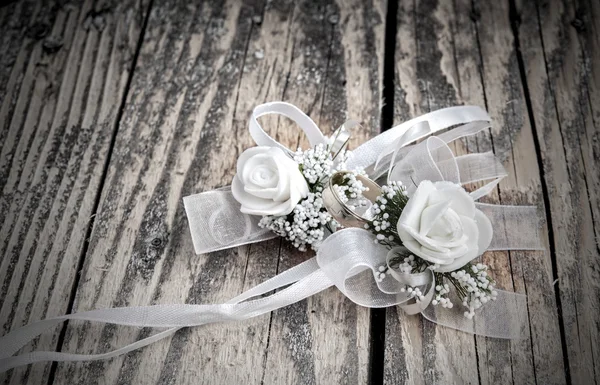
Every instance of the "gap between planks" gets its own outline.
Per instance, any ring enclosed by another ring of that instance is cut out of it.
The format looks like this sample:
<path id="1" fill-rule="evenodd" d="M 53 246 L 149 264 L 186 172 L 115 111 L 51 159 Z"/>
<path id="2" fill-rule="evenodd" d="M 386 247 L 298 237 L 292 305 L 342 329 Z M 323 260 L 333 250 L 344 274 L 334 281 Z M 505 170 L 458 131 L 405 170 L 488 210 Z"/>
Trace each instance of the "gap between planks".
<path id="1" fill-rule="evenodd" d="M 398 0 L 388 0 L 386 18 L 385 22 L 383 72 L 382 106 L 381 111 L 380 132 L 384 132 L 392 127 L 394 123 L 394 92 L 396 38 L 397 30 L 397 24 Z M 385 333 L 386 317 L 386 308 L 374 308 L 370 310 L 370 329 L 371 345 L 370 358 L 369 383 L 375 385 L 384 384 L 385 351 L 386 337 Z"/>

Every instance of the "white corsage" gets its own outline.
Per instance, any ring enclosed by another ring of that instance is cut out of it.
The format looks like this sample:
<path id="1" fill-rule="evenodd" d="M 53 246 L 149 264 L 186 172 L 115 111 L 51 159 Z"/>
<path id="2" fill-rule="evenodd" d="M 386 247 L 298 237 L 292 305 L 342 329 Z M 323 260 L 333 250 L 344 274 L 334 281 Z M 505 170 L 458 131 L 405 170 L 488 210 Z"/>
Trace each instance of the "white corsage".
<path id="1" fill-rule="evenodd" d="M 12 331 L 0 338 L 0 373 L 21 365 L 50 360 L 76 361 L 115 357 L 171 335 L 182 327 L 199 326 L 205 323 L 241 321 L 296 303 L 335 285 L 352 301 L 362 306 L 377 308 L 397 305 L 407 314 L 420 314 L 434 323 L 483 336 L 502 338 L 521 338 L 528 325 L 527 299 L 524 295 L 495 289 L 490 269 L 483 263 L 472 261 L 491 246 L 493 222 L 502 226 L 493 246 L 494 250 L 545 250 L 538 232 L 537 208 L 493 205 L 480 206 L 473 201 L 490 192 L 506 173 L 491 153 L 456 158 L 448 146 L 449 141 L 488 129 L 490 119 L 486 112 L 474 106 L 453 107 L 433 112 L 397 126 L 359 146 L 349 158 L 345 150 L 353 123 L 347 122 L 336 131 L 331 140 L 325 137 L 314 122 L 297 107 L 284 102 L 272 102 L 255 107 L 249 125 L 250 134 L 258 146 L 244 151 L 238 159 L 237 172 L 230 189 L 225 188 L 183 198 L 197 253 L 218 251 L 272 238 L 264 228 L 284 237 L 300 250 L 316 249 L 316 256 L 245 292 L 226 303 L 209 305 L 181 304 L 125 308 L 101 309 L 47 319 Z M 15 354 L 45 330 L 70 319 L 95 321 L 144 327 L 164 327 L 170 329 L 101 355 L 77 355 L 49 352 Z M 286 149 L 263 130 L 256 118 L 268 114 L 287 116 L 299 125 L 311 144 L 311 148 L 294 152 Z M 461 186 L 461 170 L 476 171 L 477 180 L 491 180 L 469 195 Z M 383 174 L 377 164 L 388 168 L 388 185 L 379 186 L 375 180 Z M 433 135 L 413 146 L 407 147 L 411 143 L 456 125 L 445 135 Z M 485 306 L 476 323 L 472 321 L 477 311 Z M 497 299 L 496 306 L 490 310 L 486 305 Z M 337 231 L 341 224 L 351 227 Z M 437 182 L 425 180 L 433 175 Z"/>

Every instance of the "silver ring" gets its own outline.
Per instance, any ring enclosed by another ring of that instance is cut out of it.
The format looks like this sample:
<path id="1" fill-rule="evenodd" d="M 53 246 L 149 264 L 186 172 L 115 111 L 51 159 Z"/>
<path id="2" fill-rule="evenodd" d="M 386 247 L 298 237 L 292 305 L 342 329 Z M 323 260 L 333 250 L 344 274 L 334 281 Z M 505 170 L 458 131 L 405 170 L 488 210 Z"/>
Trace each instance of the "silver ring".
<path id="1" fill-rule="evenodd" d="M 344 181 L 344 175 L 352 173 L 348 171 L 340 171 L 333 174 L 323 192 L 322 197 L 325 206 L 328 212 L 332 215 L 335 220 L 345 227 L 362 227 L 365 223 L 369 222 L 369 219 L 359 215 L 351 209 L 342 200 L 334 186 L 335 185 L 342 185 Z M 364 186 L 368 188 L 362 195 L 374 204 L 376 199 L 380 195 L 381 189 L 379 185 L 367 177 L 360 175 L 356 175 L 356 179 L 362 182 Z"/>

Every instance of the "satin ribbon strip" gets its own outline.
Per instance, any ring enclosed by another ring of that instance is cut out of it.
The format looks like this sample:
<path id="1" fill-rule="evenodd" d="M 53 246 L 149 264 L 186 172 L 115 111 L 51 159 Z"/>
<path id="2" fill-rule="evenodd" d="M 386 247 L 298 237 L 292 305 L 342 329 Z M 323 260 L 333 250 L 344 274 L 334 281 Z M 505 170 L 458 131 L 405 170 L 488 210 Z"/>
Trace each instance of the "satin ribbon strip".
<path id="1" fill-rule="evenodd" d="M 352 157 L 347 163 L 349 168 L 360 167 L 367 168 L 376 163 L 378 158 L 386 149 L 389 151 L 388 146 L 398 138 L 403 136 L 410 128 L 421 122 L 427 121 L 429 127 L 430 133 L 435 133 L 451 127 L 477 121 L 484 121 L 488 122 L 491 120 L 488 114 L 479 107 L 473 106 L 460 106 L 441 109 L 423 115 L 396 126 L 386 131 L 361 145 L 353 151 Z"/>
<path id="2" fill-rule="evenodd" d="M 245 302 L 228 303 L 215 305 L 160 305 L 141 307 L 128 307 L 96 310 L 68 315 L 36 322 L 15 330 L 0 338 L 0 344 L 3 348 L 0 352 L 0 373 L 18 366 L 44 361 L 85 361 L 112 358 L 147 345 L 173 334 L 176 330 L 183 327 L 198 326 L 210 323 L 236 321 L 252 318 L 291 304 L 322 291 L 332 285 L 320 269 L 308 274 L 304 271 L 297 271 L 298 276 L 294 284 L 267 297 Z M 56 352 L 34 352 L 16 356 L 11 356 L 43 332 L 67 320 L 81 320 L 139 327 L 166 327 L 170 329 L 111 352 L 98 355 L 85 355 Z"/>

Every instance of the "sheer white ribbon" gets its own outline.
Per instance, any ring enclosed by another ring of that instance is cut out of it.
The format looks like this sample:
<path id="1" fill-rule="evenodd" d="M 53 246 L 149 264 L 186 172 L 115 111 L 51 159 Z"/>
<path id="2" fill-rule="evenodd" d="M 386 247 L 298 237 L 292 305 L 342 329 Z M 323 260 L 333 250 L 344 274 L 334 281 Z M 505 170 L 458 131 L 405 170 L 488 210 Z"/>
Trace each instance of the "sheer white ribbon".
<path id="1" fill-rule="evenodd" d="M 320 246 L 316 257 L 282 273 L 223 304 L 207 305 L 188 304 L 102 309 L 62 316 L 33 323 L 15 330 L 0 338 L 0 372 L 22 365 L 44 361 L 85 361 L 111 358 L 148 345 L 171 335 L 181 328 L 219 322 L 238 321 L 258 316 L 299 301 L 334 285 L 352 301 L 365 307 L 384 307 L 399 305 L 409 314 L 420 313 L 431 322 L 480 335 L 501 338 L 519 338 L 527 324 L 526 296 L 498 290 L 497 301 L 479 310 L 473 319 L 464 318 L 461 310 L 429 306 L 434 294 L 435 281 L 433 273 L 403 274 L 392 270 L 381 282 L 374 278 L 380 266 L 388 263 L 388 249 L 375 243 L 372 233 L 362 229 L 352 228 L 339 231 L 326 238 Z M 445 180 L 460 184 L 488 180 L 487 184 L 472 193 L 474 200 L 487 194 L 506 173 L 491 153 L 454 156 L 447 144 L 461 137 L 474 134 L 489 126 L 489 115 L 479 108 L 467 106 L 447 108 L 427 114 L 395 127 L 358 147 L 349 161 L 349 167 L 365 167 L 374 178 L 387 172 L 390 179 L 403 181 L 407 186 L 416 186 L 422 180 Z M 195 248 L 199 254 L 272 238 L 272 234 L 258 227 L 258 218 L 241 213 L 228 187 L 183 198 Z M 34 352 L 13 356 L 24 346 L 45 331 L 67 320 L 82 320 L 140 327 L 168 328 L 167 330 L 108 353 L 89 355 L 54 352 Z M 489 250 L 542 250 L 535 207 L 487 205 L 478 203 L 478 208 L 484 212 L 492 222 L 495 234 Z M 307 135 L 312 146 L 327 140 L 312 120 L 297 108 L 287 103 L 276 102 L 258 106 L 254 111 L 249 124 L 250 133 L 258 145 L 276 146 L 288 150 L 268 135 L 259 124 L 257 117 L 271 113 L 280 114 L 293 119 Z M 406 285 L 420 286 L 425 298 L 417 302 L 401 289 Z M 414 141 L 456 125 L 454 129 L 427 139 L 417 145 L 409 146 Z M 274 294 L 259 297 L 275 290 Z"/>

